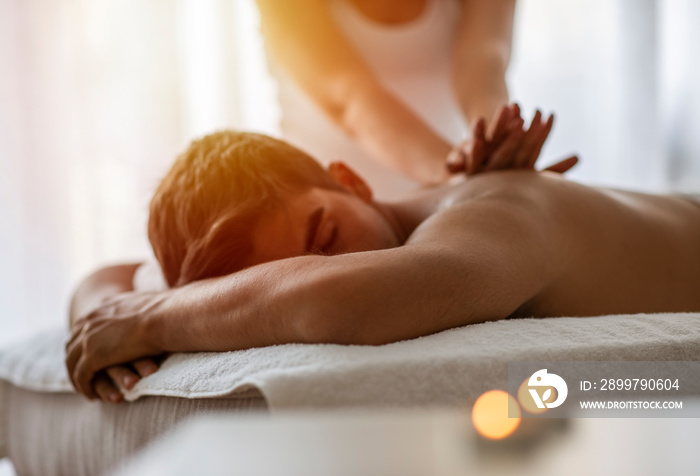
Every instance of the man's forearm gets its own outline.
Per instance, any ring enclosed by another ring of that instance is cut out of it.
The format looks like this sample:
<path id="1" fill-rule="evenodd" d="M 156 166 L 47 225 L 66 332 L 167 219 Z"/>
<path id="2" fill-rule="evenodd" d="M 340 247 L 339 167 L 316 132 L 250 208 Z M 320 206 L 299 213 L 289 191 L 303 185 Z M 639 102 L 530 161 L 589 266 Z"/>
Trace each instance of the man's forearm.
<path id="1" fill-rule="evenodd" d="M 307 329 L 308 317 L 323 296 L 312 297 L 323 287 L 320 283 L 327 267 L 323 266 L 324 256 L 305 256 L 260 265 L 223 277 L 194 282 L 182 287 L 166 291 L 162 305 L 144 317 L 145 335 L 154 340 L 154 345 L 165 352 L 212 351 L 226 351 L 293 342 L 312 342 Z"/>
<path id="2" fill-rule="evenodd" d="M 477 266 L 466 269 L 451 253 L 414 251 L 409 262 L 403 248 L 389 250 L 350 254 L 331 257 L 305 256 L 260 265 L 226 277 L 206 280 L 168 291 L 169 295 L 159 310 L 145 320 L 146 330 L 142 333 L 156 340 L 152 345 L 162 351 L 178 352 L 195 351 L 226 351 L 279 344 L 298 343 L 381 344 L 428 334 L 479 320 L 506 316 L 487 308 L 477 307 L 481 269 Z"/>

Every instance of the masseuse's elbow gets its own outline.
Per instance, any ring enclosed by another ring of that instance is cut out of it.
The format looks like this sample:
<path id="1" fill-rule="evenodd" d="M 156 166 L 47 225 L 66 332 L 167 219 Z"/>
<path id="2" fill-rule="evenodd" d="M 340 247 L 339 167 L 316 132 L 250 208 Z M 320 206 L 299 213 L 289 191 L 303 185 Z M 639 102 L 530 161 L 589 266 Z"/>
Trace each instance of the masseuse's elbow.
<path id="1" fill-rule="evenodd" d="M 484 70 L 489 71 L 505 72 L 508 67 L 510 60 L 511 52 L 510 43 L 503 41 L 491 41 L 484 42 L 475 47 L 464 47 L 456 49 L 452 58 L 452 66 L 458 71 L 473 75 Z"/>
<path id="2" fill-rule="evenodd" d="M 334 122 L 349 135 L 355 137 L 365 125 L 367 111 L 372 109 L 369 105 L 375 106 L 382 103 L 385 93 L 382 87 L 377 84 L 369 75 L 359 74 L 346 74 L 330 80 L 325 97 L 321 101 L 321 106 Z"/>
<path id="3" fill-rule="evenodd" d="M 457 55 L 453 58 L 453 77 L 454 83 L 458 91 L 463 90 L 473 90 L 481 94 L 490 89 L 496 84 L 505 86 L 505 76 L 508 68 L 509 58 L 508 52 L 500 48 L 493 47 L 470 52 L 461 56 Z"/>

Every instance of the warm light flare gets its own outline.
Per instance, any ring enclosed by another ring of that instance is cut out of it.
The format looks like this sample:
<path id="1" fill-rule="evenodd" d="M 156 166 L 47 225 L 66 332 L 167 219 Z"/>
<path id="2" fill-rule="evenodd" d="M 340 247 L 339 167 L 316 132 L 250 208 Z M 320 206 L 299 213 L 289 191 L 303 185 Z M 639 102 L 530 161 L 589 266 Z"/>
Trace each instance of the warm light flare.
<path id="1" fill-rule="evenodd" d="M 519 426 L 521 413 L 517 402 L 514 397 L 503 391 L 499 390 L 492 390 L 481 395 L 475 402 L 472 412 L 472 421 L 478 433 L 483 436 L 490 439 L 502 439 L 510 435 Z M 509 418 L 509 409 L 511 415 L 517 416 Z"/>

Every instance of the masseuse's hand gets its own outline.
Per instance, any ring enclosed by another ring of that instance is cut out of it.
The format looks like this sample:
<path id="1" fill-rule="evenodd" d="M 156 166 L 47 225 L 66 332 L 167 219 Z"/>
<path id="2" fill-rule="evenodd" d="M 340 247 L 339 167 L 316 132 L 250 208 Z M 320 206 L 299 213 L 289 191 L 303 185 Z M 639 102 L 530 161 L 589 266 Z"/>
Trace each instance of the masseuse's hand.
<path id="1" fill-rule="evenodd" d="M 163 352 L 155 344 L 148 330 L 149 319 L 164 305 L 168 291 L 163 292 L 127 292 L 105 300 L 101 306 L 77 321 L 73 327 L 70 339 L 66 345 L 66 364 L 69 376 L 76 390 L 91 399 L 98 398 L 116 403 L 123 397 L 114 382 L 124 383 L 124 377 L 130 380 L 156 370 L 150 364 L 156 365 L 156 359 Z M 125 363 L 131 363 L 137 372 L 131 372 Z"/>
<path id="2" fill-rule="evenodd" d="M 474 127 L 472 138 L 456 147 L 448 156 L 447 166 L 451 173 L 465 172 L 468 176 L 487 171 L 510 169 L 526 169 L 533 170 L 542 148 L 551 130 L 554 118 L 551 114 L 545 122 L 540 111 L 536 112 L 528 129 L 523 129 L 524 121 L 520 115 L 520 108 L 516 103 L 502 108 L 487 129 L 485 118 L 480 118 Z M 579 161 L 575 155 L 544 169 L 555 172 L 564 173 L 574 166 Z"/>

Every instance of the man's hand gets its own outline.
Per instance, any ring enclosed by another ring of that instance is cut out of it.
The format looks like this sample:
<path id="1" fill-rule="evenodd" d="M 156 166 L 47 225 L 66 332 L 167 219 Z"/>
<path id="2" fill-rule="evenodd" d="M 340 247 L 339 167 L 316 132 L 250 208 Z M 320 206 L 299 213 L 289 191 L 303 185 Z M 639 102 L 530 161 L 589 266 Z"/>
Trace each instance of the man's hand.
<path id="1" fill-rule="evenodd" d="M 133 282 L 136 271 L 143 263 L 126 263 L 104 267 L 97 270 L 82 280 L 72 296 L 69 317 L 71 329 L 78 320 L 100 306 L 108 299 L 122 293 L 133 291 Z M 101 378 L 96 388 L 98 395 L 104 400 L 115 402 L 121 401 L 122 395 L 118 388 L 130 389 L 137 383 L 139 379 L 155 372 L 159 366 L 159 361 L 151 358 L 137 360 L 128 364 L 116 365 L 108 368 L 106 372 L 112 380 Z"/>
<path id="2" fill-rule="evenodd" d="M 99 398 L 104 401 L 108 401 L 114 403 L 119 403 L 124 399 L 119 387 L 130 391 L 140 379 L 152 374 L 158 370 L 162 359 L 150 358 L 141 358 L 126 364 L 115 365 L 108 367 L 105 371 L 109 378 L 104 378 L 104 375 L 98 376 L 93 387 Z"/>
<path id="3" fill-rule="evenodd" d="M 119 382 L 128 389 L 135 384 L 139 377 L 147 375 L 158 369 L 154 358 L 164 352 L 154 345 L 154 340 L 149 333 L 149 320 L 162 306 L 167 296 L 168 291 L 163 292 L 127 292 L 105 300 L 101 306 L 76 322 L 72 329 L 72 334 L 66 346 L 66 363 L 69 376 L 76 390 L 90 399 L 99 398 L 116 403 L 121 401 L 121 395 L 115 383 Z M 130 363 L 137 372 L 133 372 L 125 363 Z"/>
<path id="4" fill-rule="evenodd" d="M 493 120 L 487 133 L 485 119 L 479 119 L 474 127 L 472 138 L 453 149 L 447 159 L 447 167 L 451 173 L 465 172 L 468 176 L 487 171 L 510 169 L 528 169 L 533 170 L 542 148 L 551 130 L 553 123 L 552 115 L 544 122 L 540 111 L 536 112 L 528 129 L 523 129 L 524 122 L 520 115 L 520 107 L 516 104 L 503 107 Z M 575 155 L 544 169 L 564 174 L 579 161 Z"/>

